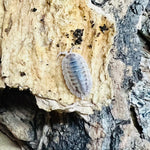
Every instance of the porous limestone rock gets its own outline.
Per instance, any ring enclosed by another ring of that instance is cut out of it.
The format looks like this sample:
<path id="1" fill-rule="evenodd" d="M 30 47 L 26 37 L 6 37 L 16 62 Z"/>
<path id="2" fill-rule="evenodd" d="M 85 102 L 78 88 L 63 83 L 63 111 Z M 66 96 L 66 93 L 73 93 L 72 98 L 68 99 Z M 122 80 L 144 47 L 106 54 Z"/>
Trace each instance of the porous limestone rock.
<path id="1" fill-rule="evenodd" d="M 92 109 L 100 109 L 102 105 L 106 105 L 110 103 L 110 100 L 113 96 L 112 87 L 112 83 L 108 73 L 108 65 L 110 57 L 109 52 L 112 45 L 115 33 L 115 25 L 112 17 L 104 15 L 104 13 L 99 7 L 99 13 L 91 8 L 88 0 L 54 0 L 26 1 L 16 0 L 12 1 L 4 0 L 3 3 L 2 38 L 1 42 L 2 54 L 2 75 L 4 83 L 8 86 L 13 88 L 28 89 L 37 96 L 37 103 L 39 107 L 48 111 L 56 109 L 62 109 L 68 111 L 78 111 L 82 113 L 92 113 Z M 70 93 L 66 86 L 62 73 L 61 66 L 62 57 L 57 58 L 58 54 L 63 51 L 67 51 L 74 46 L 73 52 L 77 52 L 83 56 L 87 62 L 93 79 L 93 87 L 90 94 L 86 99 L 82 101 Z"/>

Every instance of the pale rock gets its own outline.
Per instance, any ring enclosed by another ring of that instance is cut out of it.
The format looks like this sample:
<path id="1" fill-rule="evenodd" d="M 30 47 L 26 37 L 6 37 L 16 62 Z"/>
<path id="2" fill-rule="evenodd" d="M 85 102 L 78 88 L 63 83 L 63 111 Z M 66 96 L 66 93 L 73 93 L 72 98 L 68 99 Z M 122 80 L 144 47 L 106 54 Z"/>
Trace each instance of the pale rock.
<path id="1" fill-rule="evenodd" d="M 102 105 L 106 105 L 110 104 L 110 100 L 113 96 L 112 87 L 112 82 L 108 72 L 108 68 L 107 68 L 110 58 L 109 52 L 112 45 L 115 34 L 115 23 L 112 16 L 103 15 L 105 14 L 99 7 L 99 13 L 93 10 L 88 0 L 77 0 L 75 1 L 71 0 L 43 1 L 16 1 L 18 0 L 10 1 L 5 0 L 3 4 L 4 10 L 2 26 L 2 38 L 1 42 L 2 52 L 2 75 L 4 83 L 8 86 L 14 88 L 19 87 L 21 90 L 28 89 L 37 97 L 37 103 L 39 107 L 48 111 L 59 109 L 70 111 L 77 111 L 83 113 L 92 112 L 91 109 L 101 109 Z M 90 94 L 83 102 L 79 99 L 70 93 L 66 86 L 62 73 L 61 64 L 63 56 L 57 59 L 57 55 L 61 52 L 70 50 L 72 44 L 76 44 L 73 52 L 76 52 L 82 55 L 87 62 L 91 72 L 93 81 L 93 87 Z M 75 31 L 80 35 L 80 37 L 74 35 Z M 72 106 L 79 106 L 77 107 L 72 108 Z M 81 32 L 83 32 L 83 37 L 81 33 Z M 84 108 L 84 112 L 81 108 Z M 42 103 L 42 99 L 44 99 Z"/>

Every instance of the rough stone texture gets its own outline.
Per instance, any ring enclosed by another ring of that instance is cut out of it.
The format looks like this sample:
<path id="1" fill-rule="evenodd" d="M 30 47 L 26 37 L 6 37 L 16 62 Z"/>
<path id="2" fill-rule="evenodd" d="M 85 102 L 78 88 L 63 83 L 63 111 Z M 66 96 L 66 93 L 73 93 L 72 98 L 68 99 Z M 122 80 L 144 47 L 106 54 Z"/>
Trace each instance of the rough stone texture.
<path id="1" fill-rule="evenodd" d="M 0 105 L 0 121 L 1 123 L 0 130 L 2 130 L 20 145 L 24 149 L 30 149 L 41 150 L 46 149 L 65 150 L 75 149 L 82 150 L 149 150 L 150 148 L 149 105 L 150 96 L 149 92 L 150 82 L 150 62 L 149 45 L 144 46 L 148 42 L 142 42 L 146 39 L 139 40 L 140 33 L 137 31 L 142 29 L 144 21 L 142 21 L 142 14 L 148 13 L 148 0 L 137 0 L 125 1 L 121 0 L 117 1 L 113 0 L 101 0 L 93 1 L 90 2 L 98 6 L 93 6 L 93 9 L 100 10 L 99 7 L 101 8 L 101 12 L 111 13 L 115 17 L 117 34 L 116 35 L 113 46 L 111 50 L 112 58 L 109 64 L 109 72 L 112 83 L 114 94 L 111 105 L 107 106 L 103 106 L 101 111 L 95 110 L 93 115 L 88 115 L 73 113 L 67 113 L 58 111 L 46 112 L 37 108 L 34 96 L 28 91 L 18 91 L 18 89 L 9 89 L 7 88 L 1 92 L 0 96 L 1 100 Z M 24 135 L 22 135 L 15 129 L 15 125 L 19 126 L 20 123 L 22 125 L 19 131 L 24 131 Z M 37 101 L 45 103 L 45 108 L 49 109 L 49 104 L 47 107 L 47 100 L 41 100 Z M 75 107 L 71 104 L 69 110 L 75 111 Z M 62 109 L 61 106 L 52 105 Z M 146 11 L 144 12 L 145 7 L 146 7 Z M 145 28 L 147 32 L 149 30 Z M 23 138 L 26 141 L 22 141 Z"/>
<path id="2" fill-rule="evenodd" d="M 150 0 L 146 8 L 144 14 L 143 12 L 143 16 L 142 14 L 139 21 L 139 33 L 141 37 L 142 39 L 143 37 L 143 41 L 141 42 L 144 42 L 145 41 L 147 45 L 149 45 L 150 39 L 150 18 L 149 20 L 150 14 Z"/>
<path id="3" fill-rule="evenodd" d="M 8 149 L 15 150 L 20 150 L 20 148 L 15 144 L 5 135 L 1 132 L 0 133 L 0 149 L 3 150 L 10 150 Z"/>
<path id="4" fill-rule="evenodd" d="M 75 104 L 74 107 L 80 107 L 75 109 L 76 110 L 82 113 L 83 107 L 87 113 L 93 113 L 88 106 L 100 109 L 102 105 L 107 105 L 112 97 L 112 85 L 107 68 L 110 56 L 109 57 L 109 52 L 112 45 L 115 32 L 114 22 L 106 16 L 100 14 L 101 10 L 99 7 L 99 14 L 87 6 L 88 0 L 73 0 L 53 1 L 55 0 L 47 1 L 44 0 L 40 1 L 20 1 L 16 0 L 12 1 L 3 0 L 3 9 L 2 36 L 1 46 L 2 50 L 2 75 L 4 83 L 8 86 L 11 87 L 23 89 L 30 89 L 32 93 L 41 98 L 46 98 L 41 102 L 37 97 L 37 103 L 39 107 L 48 111 L 56 109 L 65 109 L 69 112 L 68 105 Z M 70 93 L 65 84 L 62 73 L 61 66 L 62 57 L 57 58 L 58 52 L 67 51 L 74 45 L 76 47 L 73 51 L 80 54 L 84 57 L 88 64 L 92 75 L 93 83 L 93 87 L 90 95 L 83 101 L 80 100 Z M 61 105 L 61 107 L 57 107 L 57 105 Z M 44 103 L 46 103 L 46 108 L 44 104 Z"/>
<path id="5" fill-rule="evenodd" d="M 13 140 L 20 139 L 20 141 L 17 141 L 20 146 L 25 149 L 31 149 L 31 148 L 36 150 L 51 149 L 61 150 L 62 149 L 70 149 L 74 150 L 79 149 L 85 149 L 88 142 L 89 144 L 90 139 L 89 135 L 85 130 L 84 124 L 84 120 L 80 116 L 75 113 L 59 113 L 55 111 L 48 113 L 42 110 L 38 109 L 35 103 L 36 102 L 34 96 L 28 91 L 19 92 L 19 89 L 4 89 L 0 95 L 1 99 L 0 104 L 0 121 L 2 125 L 0 125 L 0 129 L 6 132 Z"/>
<path id="6" fill-rule="evenodd" d="M 18 93 L 17 95 L 18 90 L 14 90 L 13 94 L 17 96 L 13 97 L 9 91 L 9 89 L 7 93 L 5 90 L 1 93 L 6 92 L 3 94 L 2 95 L 0 100 L 1 102 L 1 112 L 0 121 L 3 125 L 7 126 L 7 129 L 11 131 L 11 132 L 15 137 L 24 141 L 30 141 L 34 139 L 34 135 L 32 125 L 31 119 L 32 121 L 34 117 L 34 113 L 36 112 L 37 108 L 37 106 L 32 104 L 32 100 L 31 102 L 27 102 L 33 99 L 31 95 L 29 95 L 29 96 L 24 93 Z M 28 106 L 31 104 L 31 107 Z M 23 123 L 26 122 L 27 124 Z M 17 105 L 17 109 L 16 107 Z M 18 116 L 15 116 L 16 115 Z"/>
<path id="7" fill-rule="evenodd" d="M 2 28 L 3 18 L 4 14 L 2 1 L 0 1 L 0 44 L 1 46 L 2 36 Z M 4 88 L 5 87 L 4 84 L 3 79 L 2 81 L 1 70 L 1 64 L 2 50 L 0 45 L 0 88 Z"/>
<path id="8" fill-rule="evenodd" d="M 150 108 L 150 56 L 149 52 L 150 48 L 149 45 L 147 45 L 143 48 L 147 51 L 144 52 L 144 50 L 142 53 L 140 65 L 140 68 L 139 68 L 142 73 L 140 76 L 140 80 L 139 82 L 135 84 L 130 95 L 130 101 L 132 105 L 132 111 L 134 112 L 137 119 L 137 124 L 139 124 L 139 128 L 138 126 L 139 132 L 141 132 L 143 137 L 149 141 L 150 141 L 150 121 L 149 117 L 150 111 L 149 106 Z M 145 43 L 147 43 L 148 38 L 149 40 L 148 36 L 150 36 L 150 33 L 148 32 L 144 32 L 143 31 L 143 26 L 145 30 L 144 31 L 148 31 L 149 30 L 149 26 L 148 25 L 146 29 L 146 27 L 148 20 L 147 18 L 144 25 L 143 24 L 141 29 L 142 35 L 142 39 L 143 38 L 147 37 Z M 145 36 L 143 36 L 144 33 L 145 33 Z M 145 49 L 148 48 L 149 46 L 149 49 Z"/>
<path id="9" fill-rule="evenodd" d="M 102 111 L 95 111 L 93 115 L 88 116 L 84 116 L 83 115 L 84 119 L 75 113 L 59 113 L 55 111 L 48 113 L 42 110 L 39 110 L 35 104 L 35 98 L 27 91 L 20 92 L 18 89 L 6 89 L 1 92 L 0 97 L 1 95 L 0 110 L 1 110 L 0 117 L 3 122 L 1 121 L 3 125 L 0 126 L 0 130 L 7 133 L 8 136 L 15 141 L 16 141 L 21 148 L 26 150 L 30 149 L 39 150 L 47 149 L 64 150 L 64 149 L 68 150 L 72 149 L 73 150 L 79 149 L 80 150 L 100 150 L 125 149 L 129 150 L 133 149 L 138 150 L 148 150 L 150 145 L 148 141 L 141 139 L 137 130 L 134 126 L 131 119 L 127 120 L 115 119 L 112 114 L 112 108 L 108 107 L 103 108 Z M 17 125 L 22 124 L 21 131 L 28 133 L 21 137 L 20 132 L 16 128 L 15 124 Z M 9 122 L 7 120 L 16 120 Z M 16 104 L 12 107 L 12 104 Z M 12 112 L 10 117 L 10 111 Z M 16 122 L 17 118 L 19 120 Z M 12 128 L 8 127 L 12 126 Z M 9 133 L 13 133 L 13 135 Z M 24 141 L 21 140 L 24 139 Z"/>
<path id="10" fill-rule="evenodd" d="M 2 79 L 1 74 L 0 76 L 0 88 L 5 88 L 5 85 Z M 0 73 L 1 71 L 1 64 L 0 66 Z"/>
<path id="11" fill-rule="evenodd" d="M 134 0 L 125 0 L 127 1 L 121 0 L 91 0 L 91 3 L 95 5 L 96 6 L 100 7 L 104 12 L 110 15 L 112 14 L 118 16 L 119 18 L 117 19 L 122 18 L 126 15 L 126 14 L 128 10 L 130 5 L 132 4 Z"/>

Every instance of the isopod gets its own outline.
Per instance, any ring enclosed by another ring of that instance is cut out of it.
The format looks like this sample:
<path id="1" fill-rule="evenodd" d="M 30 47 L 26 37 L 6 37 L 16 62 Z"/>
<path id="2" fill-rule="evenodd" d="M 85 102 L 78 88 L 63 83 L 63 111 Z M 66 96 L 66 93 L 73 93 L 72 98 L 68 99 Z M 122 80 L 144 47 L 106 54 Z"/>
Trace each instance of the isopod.
<path id="1" fill-rule="evenodd" d="M 66 84 L 71 93 L 75 95 L 77 97 L 83 99 L 89 95 L 92 87 L 92 78 L 90 72 L 90 71 L 87 64 L 85 60 L 80 54 L 73 52 L 71 52 L 72 48 L 69 52 L 60 52 L 60 54 L 58 56 L 62 54 L 65 54 L 65 56 L 62 61 L 62 70 L 65 81 Z"/>

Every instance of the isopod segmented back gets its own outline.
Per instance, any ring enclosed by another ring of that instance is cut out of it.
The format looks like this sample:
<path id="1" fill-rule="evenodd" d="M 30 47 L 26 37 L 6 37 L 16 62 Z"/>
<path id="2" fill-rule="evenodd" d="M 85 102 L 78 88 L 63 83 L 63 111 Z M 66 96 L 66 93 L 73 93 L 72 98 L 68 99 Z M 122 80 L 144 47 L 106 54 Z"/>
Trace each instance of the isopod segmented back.
<path id="1" fill-rule="evenodd" d="M 90 92 L 92 87 L 92 80 L 90 72 L 88 66 L 86 62 L 82 56 L 76 53 L 70 52 L 71 53 L 67 53 L 65 57 L 63 58 L 62 63 L 62 68 L 63 74 L 66 84 L 68 88 L 71 92 L 73 94 L 78 97 L 82 99 L 89 95 Z"/>

